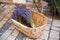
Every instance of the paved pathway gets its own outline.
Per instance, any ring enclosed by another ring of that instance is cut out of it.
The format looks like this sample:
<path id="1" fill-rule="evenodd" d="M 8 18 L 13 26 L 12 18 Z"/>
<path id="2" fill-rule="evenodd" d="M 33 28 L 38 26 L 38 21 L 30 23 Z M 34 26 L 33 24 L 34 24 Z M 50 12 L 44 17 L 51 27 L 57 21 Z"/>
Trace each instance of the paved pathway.
<path id="1" fill-rule="evenodd" d="M 10 21 L 8 17 L 10 17 L 12 13 L 13 9 L 14 6 L 12 5 L 3 5 L 3 3 L 0 7 L 1 8 L 4 10 L 2 10 L 0 9 L 1 10 L 0 13 L 0 40 L 32 40 L 34 39 L 30 39 L 19 32 L 19 31 L 15 29 L 14 25 L 10 23 Z M 51 17 L 47 17 L 47 24 L 44 29 L 43 34 L 40 38 L 34 40 L 60 40 L 60 19 L 54 17 L 54 19 L 51 15 Z M 3 7 L 4 8 L 2 8 L 2 7 Z M 7 16 L 7 17 L 6 18 L 6 16 Z"/>

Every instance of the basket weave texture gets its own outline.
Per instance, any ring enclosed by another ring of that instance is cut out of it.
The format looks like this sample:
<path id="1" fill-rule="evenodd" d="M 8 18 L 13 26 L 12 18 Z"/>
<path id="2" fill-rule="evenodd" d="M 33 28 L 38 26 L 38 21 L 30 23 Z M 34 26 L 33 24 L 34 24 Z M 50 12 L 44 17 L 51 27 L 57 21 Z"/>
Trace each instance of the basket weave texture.
<path id="1" fill-rule="evenodd" d="M 13 19 L 11 19 L 13 23 L 15 26 L 15 28 L 25 35 L 30 38 L 37 38 L 41 36 L 43 32 L 43 30 L 46 24 L 46 18 L 43 14 L 36 11 L 32 10 L 32 15 L 34 22 L 36 26 L 35 30 L 34 28 L 32 28 L 25 26 L 22 24 L 18 22 Z"/>

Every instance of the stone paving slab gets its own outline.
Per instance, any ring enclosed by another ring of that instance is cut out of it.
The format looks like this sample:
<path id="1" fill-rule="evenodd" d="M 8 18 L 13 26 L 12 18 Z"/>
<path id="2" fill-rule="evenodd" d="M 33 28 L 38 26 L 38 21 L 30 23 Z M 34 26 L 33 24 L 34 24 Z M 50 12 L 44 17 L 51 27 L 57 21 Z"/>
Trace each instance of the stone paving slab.
<path id="1" fill-rule="evenodd" d="M 59 32 L 51 30 L 50 36 L 49 40 L 59 40 Z"/>
<path id="2" fill-rule="evenodd" d="M 60 28 L 58 26 L 54 26 L 53 25 L 52 30 L 56 31 L 60 31 Z"/>
<path id="3" fill-rule="evenodd" d="M 51 24 L 46 24 L 45 28 L 43 29 L 49 31 L 50 25 Z"/>
<path id="4" fill-rule="evenodd" d="M 43 31 L 43 33 L 41 37 L 39 38 L 46 40 L 47 40 L 49 31 Z"/>
<path id="5" fill-rule="evenodd" d="M 60 26 L 60 20 L 54 19 L 53 24 L 55 26 Z"/>

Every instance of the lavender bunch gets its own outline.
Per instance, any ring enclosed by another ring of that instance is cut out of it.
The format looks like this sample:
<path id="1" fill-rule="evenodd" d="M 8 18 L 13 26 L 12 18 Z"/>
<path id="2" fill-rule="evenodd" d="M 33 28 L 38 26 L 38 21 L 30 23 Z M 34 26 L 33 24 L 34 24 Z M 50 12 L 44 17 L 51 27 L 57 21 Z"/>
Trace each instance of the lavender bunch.
<path id="1" fill-rule="evenodd" d="M 27 25 L 29 25 L 33 28 L 35 28 L 36 27 L 33 21 L 33 20 L 32 16 L 31 11 L 27 10 L 25 5 L 19 6 L 19 4 L 16 4 L 15 6 L 15 10 L 14 10 L 12 18 L 16 20 L 18 17 L 18 21 L 25 20 L 24 21 Z M 15 15 L 19 14 L 18 15 L 18 16 Z M 22 18 L 23 18 L 24 19 L 22 19 Z M 23 22 L 23 21 L 22 21 L 22 22 Z"/>

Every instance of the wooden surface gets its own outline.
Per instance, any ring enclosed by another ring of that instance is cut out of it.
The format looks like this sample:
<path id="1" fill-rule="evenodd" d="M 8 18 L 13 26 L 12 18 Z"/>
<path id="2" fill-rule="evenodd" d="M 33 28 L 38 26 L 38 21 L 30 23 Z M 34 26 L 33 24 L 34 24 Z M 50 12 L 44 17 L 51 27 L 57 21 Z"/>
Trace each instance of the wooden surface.
<path id="1" fill-rule="evenodd" d="M 8 0 L 4 1 L 0 1 L 1 4 L 4 4 L 13 5 L 18 3 L 12 3 L 14 2 L 11 0 Z M 23 4 L 25 3 L 19 3 L 21 5 L 32 6 L 36 5 L 32 2 L 26 2 L 28 3 Z"/>
<path id="2" fill-rule="evenodd" d="M 12 13 L 14 5 L 9 5 L 1 4 L 0 7 L 0 40 L 33 40 L 28 38 L 28 37 L 25 36 L 17 30 L 16 30 L 14 26 L 16 25 L 11 24 L 11 22 L 8 17 L 10 17 Z M 34 39 L 34 40 L 54 40 L 60 40 L 60 19 L 53 19 L 53 24 L 52 21 L 52 17 L 48 18 L 47 19 L 47 24 L 44 29 L 43 35 L 39 38 L 38 39 Z M 6 16 L 7 16 L 7 17 L 6 18 Z M 55 17 L 54 16 L 54 18 L 55 18 Z M 51 24 L 52 24 L 52 25 L 51 26 Z"/>
<path id="3" fill-rule="evenodd" d="M 38 7 L 42 7 L 38 5 L 40 5 L 40 1 L 42 0 L 35 0 L 35 3 L 32 1 L 34 0 L 28 1 L 26 0 L 26 3 L 13 3 L 13 1 L 11 0 L 6 0 L 2 1 L 2 0 L 0 2 L 0 4 L 5 4 L 12 5 L 16 4 L 25 5 L 28 7 L 35 7 L 37 5 Z M 36 5 L 35 4 L 36 3 Z"/>

